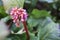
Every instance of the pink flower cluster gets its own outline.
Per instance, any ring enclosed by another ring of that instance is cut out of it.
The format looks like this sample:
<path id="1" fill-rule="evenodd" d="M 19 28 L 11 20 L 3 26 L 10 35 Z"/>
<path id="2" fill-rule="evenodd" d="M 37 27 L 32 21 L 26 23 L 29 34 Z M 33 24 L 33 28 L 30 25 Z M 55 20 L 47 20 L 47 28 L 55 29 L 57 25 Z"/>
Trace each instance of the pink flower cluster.
<path id="1" fill-rule="evenodd" d="M 22 21 L 26 21 L 28 15 L 25 9 L 15 7 L 13 8 L 12 9 L 10 14 L 13 20 L 13 22 L 17 25 L 15 26 L 19 26 L 21 20 Z"/>

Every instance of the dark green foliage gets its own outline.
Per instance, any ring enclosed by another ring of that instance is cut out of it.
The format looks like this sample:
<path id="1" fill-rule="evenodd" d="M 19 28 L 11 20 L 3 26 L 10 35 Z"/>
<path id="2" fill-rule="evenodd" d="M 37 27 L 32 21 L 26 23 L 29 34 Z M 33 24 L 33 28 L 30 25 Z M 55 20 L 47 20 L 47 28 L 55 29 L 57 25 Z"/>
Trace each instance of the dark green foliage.
<path id="1" fill-rule="evenodd" d="M 0 6 L 0 19 L 6 17 L 7 15 L 5 12 L 4 7 L 2 6 Z"/>

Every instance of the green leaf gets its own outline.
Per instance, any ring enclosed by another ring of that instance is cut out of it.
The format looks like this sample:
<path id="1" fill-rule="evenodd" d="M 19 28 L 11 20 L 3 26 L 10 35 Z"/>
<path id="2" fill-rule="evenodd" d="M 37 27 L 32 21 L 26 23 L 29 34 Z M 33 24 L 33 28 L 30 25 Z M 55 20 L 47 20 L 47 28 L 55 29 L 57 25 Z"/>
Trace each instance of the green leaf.
<path id="1" fill-rule="evenodd" d="M 41 10 L 35 9 L 32 11 L 32 15 L 34 18 L 38 18 L 45 17 L 49 16 L 49 13 L 45 10 Z"/>
<path id="2" fill-rule="evenodd" d="M 30 18 L 29 18 L 27 22 L 29 23 L 27 24 L 31 27 L 33 27 L 37 26 L 38 22 L 36 19 Z"/>
<path id="3" fill-rule="evenodd" d="M 4 7 L 2 6 L 0 6 L 0 19 L 6 17 L 7 15 L 5 12 Z"/>
<path id="4" fill-rule="evenodd" d="M 10 16 L 6 16 L 8 17 L 5 17 L 1 19 L 2 21 L 6 22 L 11 19 Z"/>
<path id="5" fill-rule="evenodd" d="M 58 29 L 59 25 L 53 22 L 50 18 L 46 18 L 45 21 L 45 23 L 41 25 L 42 24 L 39 25 L 38 30 L 38 40 L 60 40 L 60 37 L 58 36 L 59 34 L 59 30 Z M 44 22 L 43 20 L 42 23 Z"/>
<path id="6" fill-rule="evenodd" d="M 26 40 L 26 34 L 25 33 L 20 35 L 15 34 L 11 34 L 9 35 L 9 39 L 14 40 Z M 7 39 L 8 39 L 8 38 L 7 37 Z"/>
<path id="7" fill-rule="evenodd" d="M 30 35 L 30 40 L 37 40 L 37 38 L 33 33 L 29 33 Z"/>
<path id="8" fill-rule="evenodd" d="M 39 22 L 40 21 L 33 18 L 29 18 L 27 21 L 28 25 L 28 29 L 31 31 L 32 31 L 34 26 L 35 28 L 38 24 Z"/>
<path id="9" fill-rule="evenodd" d="M 12 23 L 11 28 L 11 30 L 15 33 L 16 33 L 21 30 L 24 26 L 23 25 L 21 21 L 20 23 L 20 27 L 16 27 L 15 23 Z"/>
<path id="10" fill-rule="evenodd" d="M 4 5 L 5 10 L 9 10 L 10 8 L 18 6 L 19 7 L 23 8 L 24 4 L 24 1 L 26 0 L 5 0 L 7 1 L 3 0 L 2 0 Z"/>
<path id="11" fill-rule="evenodd" d="M 34 6 L 35 6 L 38 0 L 29 0 L 31 1 L 31 5 Z"/>

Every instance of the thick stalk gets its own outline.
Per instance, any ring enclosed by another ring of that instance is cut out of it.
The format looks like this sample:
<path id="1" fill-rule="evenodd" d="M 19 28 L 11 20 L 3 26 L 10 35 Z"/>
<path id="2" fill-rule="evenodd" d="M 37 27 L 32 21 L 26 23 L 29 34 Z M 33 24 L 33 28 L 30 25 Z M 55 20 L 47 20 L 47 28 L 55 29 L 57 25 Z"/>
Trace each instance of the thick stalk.
<path id="1" fill-rule="evenodd" d="M 26 31 L 27 39 L 28 40 L 30 40 L 30 36 L 29 35 L 27 26 L 25 20 L 23 23 L 25 31 Z"/>

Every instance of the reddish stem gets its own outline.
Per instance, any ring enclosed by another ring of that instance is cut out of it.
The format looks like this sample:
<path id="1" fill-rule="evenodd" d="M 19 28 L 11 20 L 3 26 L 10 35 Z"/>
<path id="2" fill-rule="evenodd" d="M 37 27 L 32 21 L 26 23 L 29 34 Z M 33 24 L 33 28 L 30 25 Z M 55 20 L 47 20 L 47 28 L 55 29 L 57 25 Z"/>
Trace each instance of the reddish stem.
<path id="1" fill-rule="evenodd" d="M 27 38 L 27 40 L 31 39 L 30 38 L 28 31 L 28 29 L 26 25 L 26 22 L 24 20 L 23 24 L 26 32 Z"/>

